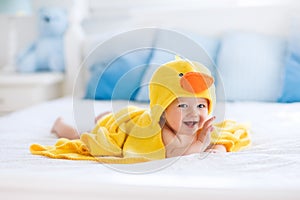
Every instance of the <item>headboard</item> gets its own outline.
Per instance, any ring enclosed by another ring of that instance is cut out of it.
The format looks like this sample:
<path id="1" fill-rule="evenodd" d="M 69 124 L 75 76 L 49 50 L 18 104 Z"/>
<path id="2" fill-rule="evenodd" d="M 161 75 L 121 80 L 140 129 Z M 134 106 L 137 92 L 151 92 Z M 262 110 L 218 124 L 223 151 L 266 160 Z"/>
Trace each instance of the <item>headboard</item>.
<path id="1" fill-rule="evenodd" d="M 275 1 L 265 0 L 257 0 L 253 1 L 247 0 L 205 0 L 201 1 L 193 0 L 188 0 L 184 1 L 178 0 L 154 0 L 150 2 L 137 0 L 126 1 L 122 0 L 114 0 L 113 2 L 90 0 L 88 4 L 88 12 L 76 17 L 76 9 L 80 10 L 80 6 L 74 7 L 74 11 L 72 27 L 66 35 L 65 44 L 67 71 L 67 92 L 71 93 L 75 82 L 82 81 L 82 77 L 78 76 L 79 69 L 88 54 L 96 45 L 112 36 L 122 32 L 138 28 L 153 27 L 167 28 L 168 29 L 172 28 L 191 31 L 198 34 L 207 36 L 220 37 L 225 33 L 229 31 L 246 31 L 269 35 L 285 37 L 289 34 L 289 30 L 291 19 L 295 17 L 300 10 L 300 3 L 296 0 L 279 0 Z"/>

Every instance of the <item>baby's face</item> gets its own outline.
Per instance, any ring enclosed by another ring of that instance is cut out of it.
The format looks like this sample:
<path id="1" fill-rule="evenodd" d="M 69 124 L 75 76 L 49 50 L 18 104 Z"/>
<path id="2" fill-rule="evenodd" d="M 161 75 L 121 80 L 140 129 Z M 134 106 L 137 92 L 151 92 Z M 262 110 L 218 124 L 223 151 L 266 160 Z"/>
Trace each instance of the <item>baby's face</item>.
<path id="1" fill-rule="evenodd" d="M 165 118 L 168 125 L 173 129 L 176 134 L 180 134 L 191 135 L 195 133 L 201 128 L 202 128 L 204 122 L 207 120 L 208 116 L 208 103 L 207 99 L 202 98 L 180 97 L 171 103 L 165 111 Z"/>

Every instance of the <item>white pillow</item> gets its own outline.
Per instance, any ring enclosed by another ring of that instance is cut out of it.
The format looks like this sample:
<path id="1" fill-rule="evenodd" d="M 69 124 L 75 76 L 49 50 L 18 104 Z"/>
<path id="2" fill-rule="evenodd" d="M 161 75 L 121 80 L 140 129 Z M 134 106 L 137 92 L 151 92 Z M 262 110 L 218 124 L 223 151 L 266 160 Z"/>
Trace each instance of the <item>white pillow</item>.
<path id="1" fill-rule="evenodd" d="M 225 35 L 222 40 L 217 60 L 217 67 L 220 74 L 221 80 L 217 80 L 219 88 L 222 83 L 224 87 L 226 99 L 230 101 L 270 101 L 274 102 L 278 99 L 283 84 L 282 77 L 286 46 L 286 42 L 282 38 L 271 36 L 262 35 L 254 33 L 232 32 Z"/>

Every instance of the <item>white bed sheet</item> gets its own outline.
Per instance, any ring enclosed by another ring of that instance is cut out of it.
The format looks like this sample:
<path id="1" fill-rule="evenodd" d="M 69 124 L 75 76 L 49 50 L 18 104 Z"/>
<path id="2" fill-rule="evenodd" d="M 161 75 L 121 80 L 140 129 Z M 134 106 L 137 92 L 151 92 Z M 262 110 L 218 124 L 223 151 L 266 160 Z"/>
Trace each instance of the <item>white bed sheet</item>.
<path id="1" fill-rule="evenodd" d="M 62 116 L 68 122 L 74 125 L 72 97 L 67 97 L 38 105 L 0 118 L 0 195 L 6 199 L 39 199 L 61 198 L 68 199 L 80 199 L 84 198 L 93 199 L 99 198 L 104 199 L 133 199 L 174 198 L 198 199 L 202 197 L 213 199 L 225 198 L 238 199 L 281 199 L 285 198 L 292 199 L 300 199 L 300 103 L 287 104 L 248 102 L 226 103 L 226 118 L 244 122 L 250 123 L 253 131 L 252 138 L 252 146 L 240 152 L 213 154 L 204 153 L 169 159 L 138 164 L 122 165 L 106 165 L 89 161 L 77 161 L 54 159 L 29 154 L 29 144 L 36 143 L 53 145 L 57 139 L 54 135 L 50 134 L 51 125 L 57 116 Z M 106 111 L 111 109 L 111 101 L 100 101 L 95 104 L 96 112 Z M 127 102 L 120 101 L 112 105 L 125 106 Z M 92 101 L 82 100 L 83 104 L 90 104 Z M 136 104 L 140 106 L 147 106 L 144 104 Z"/>

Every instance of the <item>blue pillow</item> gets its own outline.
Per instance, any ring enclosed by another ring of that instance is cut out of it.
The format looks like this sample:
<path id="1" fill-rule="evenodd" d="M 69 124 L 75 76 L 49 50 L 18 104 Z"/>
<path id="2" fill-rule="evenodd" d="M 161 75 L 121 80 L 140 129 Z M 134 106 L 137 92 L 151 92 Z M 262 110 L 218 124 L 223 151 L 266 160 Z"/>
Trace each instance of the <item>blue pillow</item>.
<path id="1" fill-rule="evenodd" d="M 232 32 L 224 35 L 221 44 L 217 60 L 217 64 L 221 79 L 218 81 L 217 88 L 221 88 L 224 87 L 226 100 L 231 101 L 268 101 L 275 102 L 279 98 L 282 85 L 282 76 L 286 46 L 286 42 L 281 38 L 273 36 L 268 36 L 255 33 L 237 32 Z"/>
<path id="2" fill-rule="evenodd" d="M 300 82 L 300 29 L 299 31 L 300 25 L 300 19 L 299 21 L 295 21 L 292 25 L 292 27 L 288 45 L 288 51 L 286 60 L 285 64 L 285 68 L 283 88 L 281 96 L 278 100 L 280 102 L 288 103 L 293 102 L 299 102 L 300 100 L 300 88 L 299 90 Z"/>
<path id="3" fill-rule="evenodd" d="M 152 55 L 153 55 L 148 64 L 148 65 L 147 69 L 146 69 L 141 81 L 140 87 L 136 95 L 135 100 L 138 101 L 146 102 L 149 101 L 149 83 L 151 79 L 152 75 L 159 66 L 163 64 L 174 60 L 175 58 L 175 54 L 171 52 L 165 50 L 159 49 L 154 49 L 152 53 Z"/>
<path id="4" fill-rule="evenodd" d="M 138 101 L 149 101 L 149 99 L 148 92 L 149 94 L 148 85 L 153 73 L 159 66 L 163 64 L 174 60 L 177 53 L 166 50 L 158 48 L 154 48 L 152 53 L 152 57 L 150 58 L 149 65 L 146 70 L 141 82 L 141 85 L 137 93 L 135 100 Z M 187 38 L 196 43 L 203 48 L 204 51 L 206 52 L 205 55 L 200 52 L 199 55 L 201 54 L 203 57 L 198 59 L 211 70 L 212 74 L 214 74 L 214 67 L 215 69 L 214 63 L 217 53 L 219 45 L 219 40 L 215 38 L 202 36 L 189 32 L 181 32 L 178 34 L 182 34 L 186 36 Z M 180 45 L 177 40 L 176 45 Z"/>
<path id="5" fill-rule="evenodd" d="M 287 60 L 286 62 L 285 69 L 285 73 L 283 90 L 282 95 L 279 99 L 278 101 L 281 102 L 285 103 L 298 102 L 300 101 L 300 88 L 299 90 L 300 82 L 300 57 L 296 58 L 298 59 L 292 57 L 291 55 Z"/>
<path id="6" fill-rule="evenodd" d="M 88 82 L 86 90 L 85 98 L 89 99 L 106 100 L 113 99 L 132 100 L 135 98 L 136 92 L 140 84 L 141 79 L 147 65 L 149 57 L 151 53 L 151 49 L 140 49 L 137 51 L 132 51 L 118 57 L 117 58 L 107 62 L 99 62 L 95 63 L 91 66 L 90 71 L 91 76 Z"/>

